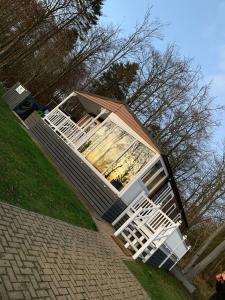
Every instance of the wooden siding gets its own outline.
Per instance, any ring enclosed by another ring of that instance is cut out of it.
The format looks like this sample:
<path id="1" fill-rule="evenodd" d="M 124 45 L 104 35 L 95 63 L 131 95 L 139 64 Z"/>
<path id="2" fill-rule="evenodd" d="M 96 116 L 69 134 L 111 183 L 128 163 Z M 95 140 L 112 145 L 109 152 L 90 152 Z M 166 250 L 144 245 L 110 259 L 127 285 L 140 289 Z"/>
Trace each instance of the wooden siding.
<path id="1" fill-rule="evenodd" d="M 84 123 L 91 119 L 93 119 L 91 118 L 93 117 L 88 114 L 87 114 L 81 118 L 78 122 L 76 122 L 77 125 L 81 127 Z"/>
<path id="2" fill-rule="evenodd" d="M 47 124 L 35 113 L 33 113 L 27 118 L 25 122 L 28 127 L 31 134 L 38 142 L 52 159 L 53 161 L 63 174 L 71 183 L 94 208 L 101 217 L 110 222 L 114 220 L 122 211 L 124 209 L 118 196 L 112 192 L 110 188 L 106 186 L 90 168 L 75 154 Z"/>
<path id="3" fill-rule="evenodd" d="M 112 205 L 109 209 L 108 212 L 107 210 L 103 216 L 103 218 L 107 220 L 111 223 L 126 209 L 127 205 L 120 199 Z"/>

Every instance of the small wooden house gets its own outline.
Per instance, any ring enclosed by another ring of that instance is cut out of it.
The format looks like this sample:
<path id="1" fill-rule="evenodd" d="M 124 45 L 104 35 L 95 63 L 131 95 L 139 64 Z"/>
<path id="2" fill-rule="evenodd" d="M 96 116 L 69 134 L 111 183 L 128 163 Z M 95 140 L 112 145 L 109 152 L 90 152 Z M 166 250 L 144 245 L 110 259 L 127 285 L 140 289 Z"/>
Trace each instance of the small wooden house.
<path id="1" fill-rule="evenodd" d="M 115 235 L 120 235 L 125 244 L 133 253 L 133 259 L 140 258 L 145 262 L 151 262 L 159 266 L 171 269 L 188 250 L 183 233 L 188 226 L 177 187 L 167 157 L 163 155 L 149 134 L 129 110 L 126 105 L 120 102 L 81 92 L 73 92 L 41 120 L 33 114 L 26 121 L 31 133 L 45 148 L 77 190 L 88 200 L 102 218 L 112 223 L 116 230 Z"/>

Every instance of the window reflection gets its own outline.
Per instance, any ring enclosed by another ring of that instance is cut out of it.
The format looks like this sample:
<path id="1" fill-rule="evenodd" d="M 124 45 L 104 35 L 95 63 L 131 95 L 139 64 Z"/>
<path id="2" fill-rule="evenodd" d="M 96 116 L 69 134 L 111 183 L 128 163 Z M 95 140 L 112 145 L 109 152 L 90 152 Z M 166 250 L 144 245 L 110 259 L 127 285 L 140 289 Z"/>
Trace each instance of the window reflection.
<path id="1" fill-rule="evenodd" d="M 150 191 L 156 187 L 159 183 L 160 182 L 166 177 L 165 171 L 161 171 L 147 186 L 147 189 Z"/>
<path id="2" fill-rule="evenodd" d="M 112 131 L 112 130 L 115 126 L 114 122 L 108 121 L 93 135 L 82 145 L 78 149 L 78 151 L 82 153 L 85 156 L 89 154 L 90 152 L 94 150 L 96 146 L 106 138 Z"/>
<path id="3" fill-rule="evenodd" d="M 133 178 L 146 164 L 154 155 L 154 152 L 139 142 L 137 142 L 132 146 L 131 146 L 123 156 L 114 163 L 110 169 L 105 175 L 105 176 L 111 183 L 113 185 L 119 190 L 121 190 L 126 184 L 130 182 Z"/>
<path id="4" fill-rule="evenodd" d="M 155 154 L 154 152 L 133 137 L 120 127 L 110 121 L 108 121 L 92 136 L 78 149 L 95 168 L 104 175 L 107 180 L 119 191 L 134 178 L 134 177 L 151 159 Z"/>
<path id="5" fill-rule="evenodd" d="M 103 143 L 102 143 L 98 146 L 96 148 L 91 154 L 87 156 L 87 159 L 92 162 L 95 167 L 102 173 L 106 172 L 110 167 L 116 159 L 118 159 L 131 144 L 133 142 L 134 138 L 129 135 L 120 128 L 118 127 L 113 130 L 113 131 L 104 141 Z"/>
<path id="6" fill-rule="evenodd" d="M 160 161 L 158 161 L 150 170 L 144 177 L 143 180 L 144 183 L 148 182 L 151 177 L 160 169 L 162 168 L 162 165 Z"/>

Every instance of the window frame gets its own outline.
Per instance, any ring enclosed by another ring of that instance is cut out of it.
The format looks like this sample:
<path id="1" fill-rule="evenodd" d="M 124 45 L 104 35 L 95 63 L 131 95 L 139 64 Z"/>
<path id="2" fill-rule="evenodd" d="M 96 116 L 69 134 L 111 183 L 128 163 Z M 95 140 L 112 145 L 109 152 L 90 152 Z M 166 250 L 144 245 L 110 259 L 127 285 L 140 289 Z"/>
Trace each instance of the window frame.
<path id="1" fill-rule="evenodd" d="M 155 191 L 166 178 L 168 178 L 169 175 L 166 167 L 162 157 L 160 155 L 157 161 L 155 161 L 155 164 L 150 167 L 144 174 L 141 179 L 142 184 L 144 187 L 147 194 L 150 195 Z M 160 161 L 162 166 L 149 180 L 145 183 L 143 180 L 145 176 L 149 173 L 154 166 L 154 165 L 158 163 Z M 152 189 L 148 190 L 147 186 L 159 175 L 163 170 L 165 172 L 165 176 L 158 181 L 157 183 Z"/>
<path id="2" fill-rule="evenodd" d="M 81 162 L 85 162 L 96 175 L 103 181 L 104 185 L 104 186 L 108 186 L 112 191 L 120 197 L 129 189 L 131 185 L 132 185 L 141 178 L 146 171 L 148 169 L 156 162 L 154 161 L 159 159 L 160 155 L 155 148 L 151 147 L 148 143 L 137 134 L 124 122 L 116 115 L 114 113 L 110 113 L 107 118 L 92 131 L 88 133 L 85 139 L 80 142 L 75 151 L 81 160 Z M 115 188 L 105 177 L 102 173 L 97 170 L 78 150 L 79 146 L 80 147 L 100 129 L 107 121 L 110 121 L 132 136 L 134 140 L 131 144 L 126 151 L 132 146 L 135 141 L 137 141 L 141 143 L 149 149 L 155 153 L 154 155 L 144 167 L 133 177 L 131 181 L 124 186 L 120 191 Z"/>

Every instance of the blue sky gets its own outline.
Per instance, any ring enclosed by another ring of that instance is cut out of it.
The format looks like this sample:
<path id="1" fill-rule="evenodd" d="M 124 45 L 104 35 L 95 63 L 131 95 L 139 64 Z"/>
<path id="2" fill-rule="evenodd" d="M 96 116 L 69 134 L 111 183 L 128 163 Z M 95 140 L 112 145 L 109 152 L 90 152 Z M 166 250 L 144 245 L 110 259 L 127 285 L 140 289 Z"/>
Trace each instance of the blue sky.
<path id="1" fill-rule="evenodd" d="M 211 95 L 215 98 L 215 104 L 225 105 L 225 0 L 154 0 L 150 1 L 146 0 L 105 0 L 103 11 L 103 22 L 113 23 L 121 26 L 125 34 L 131 32 L 135 25 L 136 21 L 141 21 L 145 13 L 148 6 L 153 6 L 152 12 L 152 16 L 159 19 L 163 24 L 168 24 L 163 31 L 164 37 L 163 41 L 157 43 L 157 47 L 163 49 L 169 43 L 175 43 L 180 51 L 181 55 L 194 59 L 194 64 L 201 66 L 206 81 L 212 81 Z M 225 137 L 225 112 L 217 115 L 221 122 L 221 126 L 216 130 L 214 140 L 219 148 L 221 142 Z"/>

